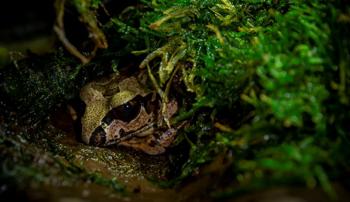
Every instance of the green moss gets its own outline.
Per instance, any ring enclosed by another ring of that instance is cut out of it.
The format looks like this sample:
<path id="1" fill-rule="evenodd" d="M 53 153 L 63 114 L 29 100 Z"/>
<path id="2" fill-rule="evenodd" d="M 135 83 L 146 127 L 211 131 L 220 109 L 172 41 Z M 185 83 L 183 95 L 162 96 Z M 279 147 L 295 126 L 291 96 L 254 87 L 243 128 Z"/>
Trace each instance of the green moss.
<path id="1" fill-rule="evenodd" d="M 225 122 L 234 128 L 233 132 L 218 133 L 217 139 L 205 143 L 205 151 L 199 149 L 201 144 L 201 125 L 193 125 L 195 129 L 185 132 L 187 136 L 198 140 L 191 144 L 188 162 L 184 165 L 181 179 L 191 173 L 197 166 L 211 161 L 212 155 L 206 154 L 220 147 L 212 144 L 222 144 L 231 149 L 235 158 L 233 176 L 243 176 L 237 183 L 244 184 L 265 182 L 270 177 L 277 179 L 275 183 L 286 183 L 290 180 L 304 181 L 310 188 L 319 183 L 330 196 L 334 196 L 327 176 L 339 176 L 345 171 L 341 161 L 329 161 L 327 156 L 335 153 L 346 144 L 341 140 L 348 139 L 344 122 L 350 118 L 344 111 L 338 111 L 340 106 L 348 110 L 349 84 L 348 69 L 349 54 L 348 39 L 344 33 L 350 34 L 348 28 L 349 5 L 341 6 L 341 1 L 307 3 L 300 1 L 231 1 L 227 0 L 217 1 L 160 1 L 145 3 L 154 10 L 145 12 L 138 29 L 149 38 L 153 38 L 156 43 L 147 45 L 147 50 L 162 46 L 175 39 L 186 44 L 186 56 L 179 61 L 179 65 L 183 62 L 189 63 L 191 67 L 182 71 L 187 90 L 196 93 L 197 101 L 192 110 L 182 113 L 178 117 L 187 117 L 202 106 L 210 107 L 218 113 L 215 120 L 220 122 L 220 117 L 225 117 Z M 347 159 L 349 152 L 335 154 L 341 159 Z M 238 123 L 233 122 L 238 115 L 246 121 Z M 279 180 L 286 175 L 291 177 L 285 180 Z M 157 63 L 153 67 L 153 71 L 158 71 Z M 334 113 L 339 113 L 341 118 L 335 118 Z M 207 131 L 212 138 L 214 131 Z M 249 105 L 254 107 L 250 110 L 245 110 Z M 238 181 L 236 177 L 231 181 Z"/>

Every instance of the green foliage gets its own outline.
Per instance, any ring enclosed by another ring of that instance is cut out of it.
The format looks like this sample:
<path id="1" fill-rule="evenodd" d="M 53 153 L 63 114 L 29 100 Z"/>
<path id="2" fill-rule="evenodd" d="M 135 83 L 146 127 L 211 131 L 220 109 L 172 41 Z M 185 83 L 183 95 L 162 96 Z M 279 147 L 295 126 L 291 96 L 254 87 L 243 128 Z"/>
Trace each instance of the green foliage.
<path id="1" fill-rule="evenodd" d="M 258 103 L 266 104 L 276 118 L 282 121 L 286 127 L 293 125 L 302 126 L 304 122 L 303 115 L 308 114 L 316 126 L 320 130 L 325 130 L 325 121 L 322 109 L 322 104 L 328 95 L 325 84 L 321 83 L 322 76 L 322 72 L 326 70 L 328 61 L 326 48 L 329 40 L 330 29 L 327 24 L 323 23 L 321 16 L 325 15 L 323 5 L 315 4 L 310 6 L 304 5 L 292 5 L 289 12 L 284 15 L 276 14 L 276 23 L 272 26 L 263 34 L 259 35 L 254 49 L 256 56 L 262 63 L 257 68 L 257 73 L 260 79 L 260 83 L 265 91 L 260 94 L 260 100 Z"/>
<path id="2" fill-rule="evenodd" d="M 237 176 L 237 180 L 244 186 L 251 186 L 248 182 L 255 178 L 265 182 L 269 181 L 270 183 L 274 181 L 285 183 L 292 183 L 301 179 L 304 179 L 307 186 L 312 188 L 319 182 L 323 188 L 330 196 L 334 197 L 334 193 L 329 184 L 328 178 L 324 170 L 320 165 L 322 163 L 328 163 L 329 165 L 333 165 L 332 159 L 330 157 L 328 152 L 315 145 L 312 138 L 307 138 L 302 141 L 297 143 L 283 143 L 280 145 L 272 147 L 268 147 L 256 154 L 256 159 L 251 160 L 243 159 L 238 162 L 236 167 L 238 175 Z M 267 173 L 273 173 L 268 176 Z"/>
<path id="3" fill-rule="evenodd" d="M 343 174 L 349 165 L 343 161 L 349 157 L 349 152 L 344 152 L 349 144 L 349 140 L 346 123 L 350 117 L 346 112 L 349 107 L 349 38 L 349 5 L 341 1 L 316 1 L 312 2 L 296 1 L 249 1 L 227 0 L 216 1 L 182 0 L 166 1 L 143 1 L 152 10 L 143 12 L 138 33 L 149 43 L 138 45 L 150 53 L 175 39 L 186 44 L 186 54 L 177 64 L 186 63 L 192 67 L 182 69 L 182 78 L 189 92 L 194 92 L 197 100 L 190 111 L 182 113 L 178 117 L 189 117 L 202 106 L 210 107 L 221 114 L 215 120 L 225 117 L 232 120 L 228 123 L 235 129 L 218 133 L 217 138 L 207 142 L 202 148 L 201 124 L 193 125 L 195 129 L 185 131 L 186 136 L 198 138 L 191 146 L 188 161 L 184 164 L 181 179 L 188 175 L 200 165 L 209 162 L 219 145 L 229 148 L 237 159 L 233 162 L 233 181 L 248 189 L 267 186 L 266 180 L 271 179 L 276 183 L 305 182 L 310 188 L 320 184 L 330 196 L 335 196 L 328 179 Z M 242 106 L 250 105 L 254 108 L 242 116 Z M 241 116 L 245 120 L 239 123 L 233 122 L 236 116 Z M 209 130 L 206 137 L 213 137 L 213 131 Z M 156 63 L 152 68 L 156 72 L 158 67 Z M 331 155 L 337 157 L 329 161 Z"/>

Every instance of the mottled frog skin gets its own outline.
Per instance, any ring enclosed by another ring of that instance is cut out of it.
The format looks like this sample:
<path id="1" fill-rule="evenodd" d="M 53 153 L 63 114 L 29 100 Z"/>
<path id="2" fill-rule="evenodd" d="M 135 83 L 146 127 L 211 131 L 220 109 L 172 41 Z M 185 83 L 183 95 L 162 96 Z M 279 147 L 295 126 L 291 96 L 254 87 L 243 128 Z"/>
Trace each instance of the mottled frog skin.
<path id="1" fill-rule="evenodd" d="M 96 146 L 106 146 L 115 144 L 130 147 L 152 155 L 160 154 L 166 151 L 166 148 L 170 146 L 176 135 L 176 129 L 170 128 L 164 124 L 162 114 L 160 111 L 161 102 L 156 93 L 146 88 L 146 77 L 141 75 L 126 77 L 122 78 L 117 75 L 111 75 L 110 77 L 95 81 L 90 82 L 81 89 L 80 96 L 86 106 L 84 114 L 81 120 L 82 126 L 82 139 L 85 143 Z M 166 117 L 172 117 L 178 109 L 176 100 L 172 100 L 166 104 L 167 110 Z"/>

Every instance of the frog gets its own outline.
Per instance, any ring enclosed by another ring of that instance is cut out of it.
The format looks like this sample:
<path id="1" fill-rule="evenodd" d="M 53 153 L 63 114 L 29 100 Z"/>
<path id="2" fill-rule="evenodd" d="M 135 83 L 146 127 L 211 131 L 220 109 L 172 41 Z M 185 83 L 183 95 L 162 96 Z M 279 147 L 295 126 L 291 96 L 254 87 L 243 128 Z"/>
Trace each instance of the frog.
<path id="1" fill-rule="evenodd" d="M 169 118 L 173 117 L 178 110 L 178 105 L 176 99 L 172 99 L 164 105 L 156 92 L 147 86 L 147 76 L 143 74 L 124 76 L 113 74 L 107 77 L 87 83 L 80 91 L 80 98 L 85 104 L 85 111 L 81 119 L 81 137 L 82 141 L 89 145 L 101 147 L 106 147 L 112 145 L 124 146 L 138 150 L 150 155 L 156 155 L 164 153 L 173 142 L 175 140 L 178 128 L 165 124 L 164 117 Z M 166 114 L 162 113 L 164 106 Z"/>

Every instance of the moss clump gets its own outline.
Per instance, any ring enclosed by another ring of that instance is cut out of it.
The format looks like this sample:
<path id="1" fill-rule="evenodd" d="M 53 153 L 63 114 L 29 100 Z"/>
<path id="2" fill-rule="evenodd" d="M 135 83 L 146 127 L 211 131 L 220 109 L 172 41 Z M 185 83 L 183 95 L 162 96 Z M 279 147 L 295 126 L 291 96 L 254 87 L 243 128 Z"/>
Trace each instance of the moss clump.
<path id="1" fill-rule="evenodd" d="M 219 131 L 207 130 L 205 136 L 198 135 L 203 133 L 203 125 L 199 124 L 197 128 L 184 133 L 191 140 L 195 139 L 187 162 L 183 168 L 182 176 L 191 174 L 190 170 L 211 160 L 213 152 L 221 148 L 234 156 L 231 170 L 232 182 L 237 182 L 245 189 L 267 186 L 266 181 L 270 180 L 279 183 L 305 182 L 309 188 L 320 184 L 329 195 L 334 196 L 329 181 L 335 179 L 348 171 L 346 160 L 350 153 L 345 149 L 349 142 L 345 122 L 350 118 L 346 112 L 349 107 L 349 50 L 348 27 L 349 5 L 341 1 L 306 3 L 302 1 L 233 1 L 228 0 L 214 1 L 160 1 L 143 2 L 150 10 L 135 14 L 141 18 L 135 37 L 138 43 L 135 47 L 150 53 L 160 47 L 165 47 L 176 41 L 179 46 L 185 47 L 185 55 L 174 64 L 180 66 L 181 77 L 188 91 L 197 95 L 191 113 L 202 107 L 210 107 L 214 112 L 212 123 Z M 156 72 L 161 73 L 162 63 L 172 61 L 162 58 L 160 63 L 155 62 L 151 68 Z M 179 50 L 173 47 L 167 54 L 173 57 Z M 208 136 L 213 139 L 203 144 L 202 138 Z M 140 44 L 141 38 L 146 42 Z M 182 115 L 189 116 L 185 111 Z M 199 148 L 206 148 L 205 152 Z M 132 27 L 133 22 L 127 25 Z M 120 28 L 120 24 L 115 25 Z"/>

